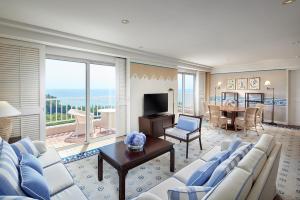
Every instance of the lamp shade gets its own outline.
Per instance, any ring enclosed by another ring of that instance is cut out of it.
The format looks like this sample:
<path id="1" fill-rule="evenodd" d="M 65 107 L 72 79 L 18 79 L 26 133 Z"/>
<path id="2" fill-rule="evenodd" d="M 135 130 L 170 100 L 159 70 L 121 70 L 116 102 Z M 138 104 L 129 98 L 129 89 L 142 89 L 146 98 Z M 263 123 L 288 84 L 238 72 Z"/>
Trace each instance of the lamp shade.
<path id="1" fill-rule="evenodd" d="M 6 117 L 10 117 L 17 116 L 21 114 L 20 111 L 19 111 L 11 105 L 6 101 L 0 101 L 0 118 Z"/>

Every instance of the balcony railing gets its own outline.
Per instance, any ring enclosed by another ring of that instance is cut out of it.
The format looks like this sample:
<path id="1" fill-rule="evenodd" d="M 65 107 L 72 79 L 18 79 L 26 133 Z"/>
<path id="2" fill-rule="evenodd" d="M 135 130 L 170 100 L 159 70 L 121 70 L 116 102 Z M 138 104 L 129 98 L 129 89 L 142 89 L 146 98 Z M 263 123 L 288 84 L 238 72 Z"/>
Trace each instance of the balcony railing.
<path id="1" fill-rule="evenodd" d="M 75 121 L 74 116 L 68 114 L 69 109 L 76 109 L 84 111 L 86 110 L 85 107 L 86 100 L 85 97 L 69 97 L 57 98 L 53 97 L 55 98 L 46 98 L 46 124 L 47 126 L 51 126 L 60 124 L 71 123 Z M 115 108 L 115 96 L 101 96 L 97 97 L 91 97 L 90 100 L 90 108 L 91 112 L 94 116 L 95 119 L 100 118 L 101 113 L 98 112 L 99 109 L 110 109 Z"/>

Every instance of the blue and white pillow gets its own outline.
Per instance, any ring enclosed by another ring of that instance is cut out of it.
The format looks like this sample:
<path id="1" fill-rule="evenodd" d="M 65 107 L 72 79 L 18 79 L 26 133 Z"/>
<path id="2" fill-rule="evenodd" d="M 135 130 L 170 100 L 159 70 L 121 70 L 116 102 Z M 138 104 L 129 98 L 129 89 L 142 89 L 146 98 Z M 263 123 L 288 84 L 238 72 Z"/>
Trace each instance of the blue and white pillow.
<path id="1" fill-rule="evenodd" d="M 15 165 L 16 166 L 20 165 L 19 164 L 19 161 L 17 156 L 13 149 L 12 149 L 11 145 L 6 142 L 7 141 L 2 140 L 3 144 L 2 148 L 1 152 L 2 150 L 2 154 L 4 154 L 10 158 L 13 162 Z"/>
<path id="2" fill-rule="evenodd" d="M 239 154 L 243 157 L 242 158 L 253 148 L 254 144 L 251 143 L 241 146 L 233 152 L 230 156 L 234 156 Z"/>
<path id="3" fill-rule="evenodd" d="M 195 186 L 188 186 L 184 187 L 180 187 L 171 189 L 168 190 L 168 199 L 173 200 L 200 200 L 212 189 L 211 187 Z"/>
<path id="4" fill-rule="evenodd" d="M 34 156 L 30 154 L 26 153 L 21 155 L 20 165 L 24 165 L 28 166 L 32 168 L 38 172 L 42 175 L 43 175 L 43 168 L 39 160 Z"/>
<path id="5" fill-rule="evenodd" d="M 220 161 L 218 162 L 220 163 L 227 159 L 230 155 L 230 151 L 229 150 L 226 150 L 219 152 L 213 156 L 213 157 L 209 159 L 209 161 L 216 160 Z"/>
<path id="6" fill-rule="evenodd" d="M 24 153 L 28 153 L 34 155 L 36 157 L 40 156 L 39 155 L 39 152 L 35 146 L 29 138 L 28 137 L 23 139 L 15 143 L 11 144 L 11 145 L 19 159 L 20 161 L 21 157 L 21 154 Z"/>
<path id="7" fill-rule="evenodd" d="M 28 166 L 24 165 L 20 165 L 21 185 L 22 190 L 27 194 L 27 196 L 40 200 L 50 200 L 50 192 L 46 179 L 38 172 L 34 169 Z"/>
<path id="8" fill-rule="evenodd" d="M 236 154 L 235 156 L 231 156 L 220 164 L 215 170 L 208 181 L 205 184 L 205 186 L 209 187 L 213 187 L 217 185 L 235 166 L 237 166 L 238 163 L 242 158 L 241 154 Z"/>
<path id="9" fill-rule="evenodd" d="M 198 120 L 191 118 L 185 118 L 181 116 L 180 115 L 178 122 L 176 126 L 176 128 L 181 129 L 188 131 L 195 131 L 198 127 Z"/>
<path id="10" fill-rule="evenodd" d="M 24 194 L 19 184 L 19 175 L 17 167 L 15 164 L 8 155 L 7 153 L 2 151 L 4 146 L 4 141 L 2 141 L 0 145 L 0 184 L 1 182 L 0 191 L 0 197 L 1 195 L 8 196 L 24 196 Z"/>
<path id="11" fill-rule="evenodd" d="M 219 162 L 218 160 L 214 160 L 209 162 L 208 162 L 203 165 L 196 170 L 187 181 L 186 185 L 191 186 L 202 186 L 209 178 L 213 172 L 219 164 Z"/>
<path id="12" fill-rule="evenodd" d="M 227 149 L 228 150 L 230 151 L 230 155 L 231 154 L 238 148 L 241 143 L 241 139 L 240 138 L 236 138 L 232 140 Z"/>

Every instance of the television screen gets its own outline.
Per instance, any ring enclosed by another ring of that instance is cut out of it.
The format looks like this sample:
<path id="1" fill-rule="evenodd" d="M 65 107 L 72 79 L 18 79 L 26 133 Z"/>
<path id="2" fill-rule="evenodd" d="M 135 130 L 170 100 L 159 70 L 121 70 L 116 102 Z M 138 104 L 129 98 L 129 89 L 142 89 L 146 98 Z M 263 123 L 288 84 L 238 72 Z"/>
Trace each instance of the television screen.
<path id="1" fill-rule="evenodd" d="M 157 94 L 144 94 L 144 114 L 145 116 L 149 115 L 153 115 L 165 112 L 169 111 L 168 110 L 168 93 L 161 93 Z"/>

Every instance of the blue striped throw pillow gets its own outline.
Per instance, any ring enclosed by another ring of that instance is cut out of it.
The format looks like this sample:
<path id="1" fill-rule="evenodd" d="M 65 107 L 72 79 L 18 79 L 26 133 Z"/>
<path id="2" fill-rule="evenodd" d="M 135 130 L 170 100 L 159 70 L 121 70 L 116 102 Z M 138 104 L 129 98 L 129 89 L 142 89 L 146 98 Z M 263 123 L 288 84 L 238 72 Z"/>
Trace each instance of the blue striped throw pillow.
<path id="1" fill-rule="evenodd" d="M 230 155 L 230 151 L 229 150 L 226 150 L 219 152 L 213 156 L 213 157 L 209 159 L 209 161 L 216 160 L 220 161 L 218 162 L 220 163 L 227 159 Z"/>
<path id="2" fill-rule="evenodd" d="M 251 143 L 244 145 L 240 147 L 231 154 L 230 156 L 235 156 L 239 154 L 243 157 L 242 158 L 252 149 L 254 145 Z"/>
<path id="3" fill-rule="evenodd" d="M 0 145 L 0 184 L 1 182 L 0 189 L 0 195 L 9 195 L 20 196 L 18 195 L 24 196 L 24 194 L 19 184 L 19 177 L 18 170 L 15 164 L 8 155 L 7 153 L 3 152 L 2 152 L 4 145 L 5 140 L 4 142 L 3 140 Z"/>
<path id="4" fill-rule="evenodd" d="M 19 161 L 17 156 L 15 152 L 12 148 L 10 144 L 9 144 L 5 141 L 3 140 L 2 154 L 4 154 L 10 158 L 13 162 L 16 165 L 14 166 L 18 166 L 19 165 Z"/>
<path id="5" fill-rule="evenodd" d="M 228 149 L 226 149 L 230 151 L 230 155 L 231 154 L 238 148 L 241 143 L 241 139 L 240 138 L 236 138 L 234 139 L 233 139 L 229 145 Z"/>
<path id="6" fill-rule="evenodd" d="M 211 187 L 195 186 L 188 186 L 184 187 L 180 187 L 171 189 L 168 190 L 168 199 L 173 200 L 200 200 L 212 189 Z"/>
<path id="7" fill-rule="evenodd" d="M 11 145 L 19 159 L 19 160 L 21 159 L 21 155 L 22 153 L 26 153 L 34 155 L 36 157 L 40 156 L 38 151 L 30 139 L 28 137 L 23 139 L 15 143 L 11 144 Z"/>
<path id="8" fill-rule="evenodd" d="M 213 172 L 219 164 L 219 160 L 214 160 L 209 162 L 208 162 L 203 165 L 200 167 L 195 171 L 193 173 L 189 179 L 187 181 L 186 185 L 191 186 L 202 186 L 209 178 Z"/>

